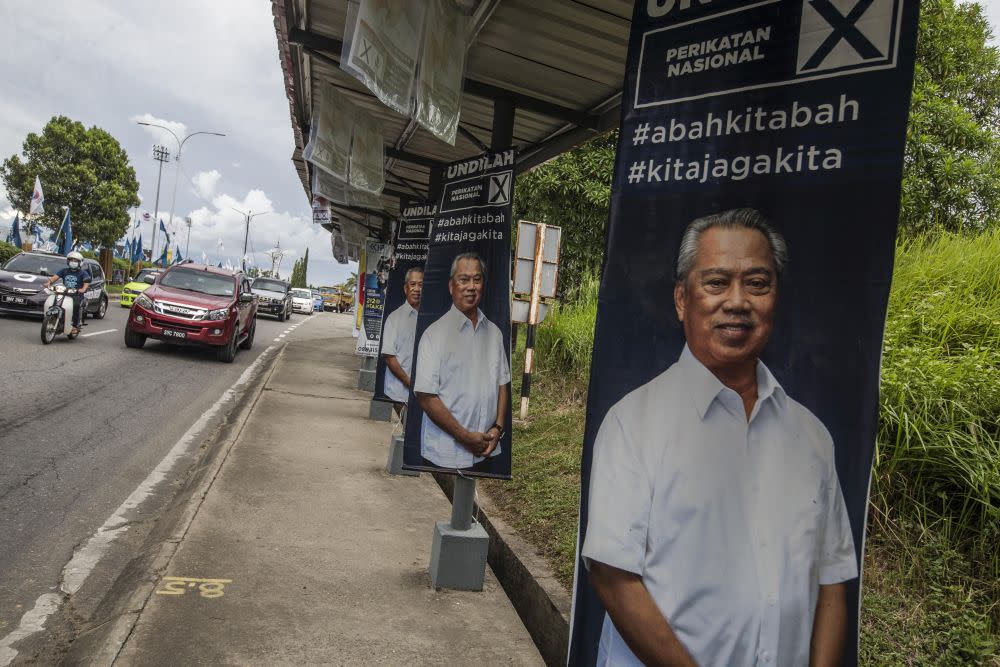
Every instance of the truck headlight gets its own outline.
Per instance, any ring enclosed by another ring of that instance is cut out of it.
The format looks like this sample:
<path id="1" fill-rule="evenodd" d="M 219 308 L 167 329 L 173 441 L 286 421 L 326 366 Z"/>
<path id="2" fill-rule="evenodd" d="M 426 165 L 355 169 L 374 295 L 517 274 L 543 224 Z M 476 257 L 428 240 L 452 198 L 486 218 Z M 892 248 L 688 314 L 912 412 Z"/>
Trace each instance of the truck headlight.
<path id="1" fill-rule="evenodd" d="M 154 304 L 152 299 L 144 294 L 140 294 L 134 299 L 134 304 L 139 306 L 148 310 L 154 310 Z"/>
<path id="2" fill-rule="evenodd" d="M 223 320 L 227 317 L 229 310 L 228 308 L 219 309 L 210 311 L 207 315 L 207 320 Z"/>

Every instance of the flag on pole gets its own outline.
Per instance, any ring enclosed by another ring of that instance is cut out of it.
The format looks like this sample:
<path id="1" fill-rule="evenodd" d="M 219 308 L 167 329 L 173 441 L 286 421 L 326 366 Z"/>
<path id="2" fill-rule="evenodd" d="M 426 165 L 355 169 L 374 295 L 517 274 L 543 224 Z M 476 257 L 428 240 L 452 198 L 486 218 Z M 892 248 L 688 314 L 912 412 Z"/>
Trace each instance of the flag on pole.
<path id="1" fill-rule="evenodd" d="M 131 259 L 132 263 L 140 262 L 143 258 L 143 249 L 142 238 L 141 233 L 133 248 Z"/>
<path id="2" fill-rule="evenodd" d="M 178 264 L 182 262 L 183 258 L 179 250 L 179 248 L 176 248 L 174 254 L 174 264 Z"/>
<path id="3" fill-rule="evenodd" d="M 44 242 L 41 235 L 41 229 L 35 224 L 33 233 L 34 239 L 33 244 L 35 249 L 43 250 Z"/>
<path id="4" fill-rule="evenodd" d="M 19 249 L 22 245 L 22 241 L 20 233 L 20 223 L 19 216 L 17 213 L 13 222 L 11 233 L 11 243 Z"/>
<path id="5" fill-rule="evenodd" d="M 223 241 L 221 237 L 219 237 L 217 244 L 218 249 L 220 254 L 224 249 Z"/>
<path id="6" fill-rule="evenodd" d="M 207 265 L 207 262 L 208 258 L 207 253 L 203 250 L 201 254 L 202 259 L 202 263 Z"/>
<path id="7" fill-rule="evenodd" d="M 150 221 L 152 216 L 151 215 L 148 211 L 143 211 L 142 216 L 142 221 L 144 222 L 148 222 Z M 140 223 L 137 222 L 136 227 L 138 228 L 140 224 Z"/>
<path id="8" fill-rule="evenodd" d="M 70 213 L 70 209 L 67 207 L 65 215 L 55 240 L 58 246 L 58 252 L 64 255 L 68 254 L 73 248 L 73 239 L 71 218 Z M 58 245 L 60 236 L 62 239 L 62 244 Z"/>
<path id="9" fill-rule="evenodd" d="M 162 267 L 167 267 L 169 263 L 168 256 L 168 248 L 169 247 L 165 246 L 161 255 L 159 259 L 154 262 L 155 265 Z"/>
<path id="10" fill-rule="evenodd" d="M 33 215 L 42 214 L 44 213 L 44 196 L 39 177 L 36 175 L 34 187 L 29 207 L 29 214 Z"/>

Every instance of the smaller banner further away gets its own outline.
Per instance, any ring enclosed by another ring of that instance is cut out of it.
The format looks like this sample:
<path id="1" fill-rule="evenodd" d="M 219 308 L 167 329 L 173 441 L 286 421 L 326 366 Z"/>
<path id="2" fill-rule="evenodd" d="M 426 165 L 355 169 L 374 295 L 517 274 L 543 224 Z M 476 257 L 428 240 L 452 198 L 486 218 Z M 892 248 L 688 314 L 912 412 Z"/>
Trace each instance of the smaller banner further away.
<path id="1" fill-rule="evenodd" d="M 404 206 L 402 218 L 397 222 L 394 242 L 388 263 L 389 271 L 384 302 L 385 310 L 376 375 L 374 398 L 378 400 L 406 403 L 409 399 L 409 390 L 387 367 L 384 355 L 392 354 L 406 374 L 412 376 L 412 362 L 417 312 L 413 307 L 413 302 L 418 308 L 423 286 L 414 295 L 415 281 L 422 281 L 424 266 L 427 258 L 429 230 L 436 208 L 434 204 L 425 203 Z"/>
<path id="2" fill-rule="evenodd" d="M 384 305 L 383 300 L 387 274 L 387 262 L 388 244 L 370 239 L 366 241 L 365 254 L 366 260 L 364 271 L 359 274 L 359 285 L 364 287 L 360 302 L 359 311 L 359 333 L 356 344 L 356 353 L 363 356 L 374 356 L 378 354 Z"/>

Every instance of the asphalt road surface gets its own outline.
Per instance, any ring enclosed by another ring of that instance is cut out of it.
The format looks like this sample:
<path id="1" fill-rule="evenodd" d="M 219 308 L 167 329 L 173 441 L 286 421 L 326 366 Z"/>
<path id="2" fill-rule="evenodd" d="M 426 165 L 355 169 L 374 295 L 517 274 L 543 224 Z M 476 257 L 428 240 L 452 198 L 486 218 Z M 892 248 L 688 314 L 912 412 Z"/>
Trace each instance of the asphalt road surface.
<path id="1" fill-rule="evenodd" d="M 105 320 L 89 319 L 81 337 L 70 342 L 63 335 L 47 346 L 40 343 L 40 320 L 0 316 L 0 638 L 13 631 L 40 595 L 58 590 L 63 569 L 77 546 L 91 536 L 147 476 L 185 432 L 229 388 L 262 352 L 277 341 L 328 336 L 334 319 L 350 316 L 332 314 L 298 315 L 283 324 L 266 317 L 259 318 L 253 350 L 240 350 L 233 364 L 216 362 L 213 350 L 176 346 L 149 340 L 142 350 L 127 349 L 122 340 L 127 311 L 113 303 Z M 292 325 L 303 323 L 287 334 Z"/>

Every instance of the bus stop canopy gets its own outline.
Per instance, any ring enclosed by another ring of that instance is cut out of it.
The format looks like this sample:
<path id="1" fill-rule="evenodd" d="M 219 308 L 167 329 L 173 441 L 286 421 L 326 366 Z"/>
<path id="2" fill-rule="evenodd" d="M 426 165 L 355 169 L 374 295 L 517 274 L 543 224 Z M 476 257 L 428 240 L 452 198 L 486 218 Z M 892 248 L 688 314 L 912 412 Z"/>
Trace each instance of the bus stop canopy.
<path id="1" fill-rule="evenodd" d="M 514 107 L 512 141 L 518 149 L 518 170 L 527 170 L 603 132 L 617 126 L 633 0 L 455 0 L 471 19 L 459 131 L 454 147 L 431 135 L 414 121 L 385 107 L 363 84 L 339 67 L 349 4 L 348 0 L 271 0 L 295 144 L 292 158 L 306 193 L 311 200 L 311 165 L 301 157 L 308 138 L 313 92 L 328 84 L 345 94 L 361 111 L 380 120 L 385 146 L 385 188 L 380 198 L 383 211 L 332 204 L 334 216 L 366 226 L 373 235 L 385 229 L 384 218 L 399 214 L 400 200 L 427 199 L 432 167 L 479 154 L 490 147 L 495 106 Z"/>

